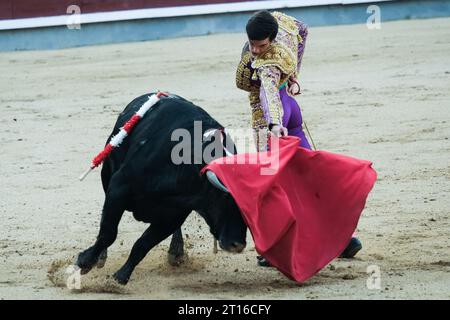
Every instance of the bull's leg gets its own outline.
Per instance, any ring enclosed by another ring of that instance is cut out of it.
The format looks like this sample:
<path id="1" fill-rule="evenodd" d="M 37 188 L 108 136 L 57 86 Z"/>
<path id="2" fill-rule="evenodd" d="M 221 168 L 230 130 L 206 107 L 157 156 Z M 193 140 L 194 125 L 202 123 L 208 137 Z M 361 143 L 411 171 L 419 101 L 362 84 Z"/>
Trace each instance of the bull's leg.
<path id="1" fill-rule="evenodd" d="M 152 223 L 150 226 L 136 242 L 132 249 L 129 257 L 125 264 L 113 275 L 114 279 L 119 283 L 124 285 L 128 282 L 131 275 L 137 265 L 147 254 L 151 249 L 172 234 L 176 230 L 181 227 L 181 224 L 185 221 L 183 220 L 187 217 L 187 213 L 180 222 L 173 225 L 173 223 L 166 223 L 162 224 Z"/>
<path id="2" fill-rule="evenodd" d="M 184 245 L 182 232 L 180 228 L 173 233 L 171 240 L 170 247 L 168 253 L 168 261 L 170 265 L 174 266 L 178 266 L 182 263 L 184 262 Z"/>
<path id="3" fill-rule="evenodd" d="M 99 234 L 94 245 L 79 254 L 76 263 L 76 265 L 80 267 L 82 275 L 88 272 L 99 263 L 101 265 L 106 259 L 106 250 L 115 240 L 117 236 L 118 225 L 125 209 L 125 185 L 114 184 L 114 187 L 109 189 L 106 195 L 105 202 L 103 208 Z"/>

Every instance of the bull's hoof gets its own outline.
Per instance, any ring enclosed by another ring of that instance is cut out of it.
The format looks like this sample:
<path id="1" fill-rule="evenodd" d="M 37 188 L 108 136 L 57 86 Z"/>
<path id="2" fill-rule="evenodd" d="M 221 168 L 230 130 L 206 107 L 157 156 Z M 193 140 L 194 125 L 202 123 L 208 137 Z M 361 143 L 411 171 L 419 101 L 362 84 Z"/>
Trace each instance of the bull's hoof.
<path id="1" fill-rule="evenodd" d="M 96 267 L 100 269 L 103 268 L 106 262 L 107 258 L 107 249 L 105 249 L 100 255 L 96 264 Z"/>
<path id="2" fill-rule="evenodd" d="M 124 273 L 120 271 L 120 270 L 113 274 L 113 278 L 118 284 L 122 285 L 126 285 L 128 283 L 130 275 Z"/>
<path id="3" fill-rule="evenodd" d="M 88 273 L 92 270 L 92 267 L 87 267 L 81 268 L 80 266 L 80 274 L 83 275 L 84 275 Z"/>
<path id="4" fill-rule="evenodd" d="M 75 264 L 80 268 L 80 272 L 82 275 L 86 274 L 97 264 L 98 258 L 93 258 L 92 253 L 92 249 L 90 248 L 80 253 L 78 256 Z"/>
<path id="5" fill-rule="evenodd" d="M 186 257 L 184 254 L 180 255 L 177 255 L 169 253 L 168 256 L 168 263 L 172 266 L 176 267 L 181 265 L 182 264 L 186 261 Z"/>

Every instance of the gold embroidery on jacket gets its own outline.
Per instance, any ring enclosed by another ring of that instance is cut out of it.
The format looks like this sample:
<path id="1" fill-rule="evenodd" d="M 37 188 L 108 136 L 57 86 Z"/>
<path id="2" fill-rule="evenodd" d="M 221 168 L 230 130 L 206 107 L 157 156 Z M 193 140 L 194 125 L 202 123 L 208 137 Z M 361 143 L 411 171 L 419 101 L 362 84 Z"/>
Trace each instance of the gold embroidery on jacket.
<path id="1" fill-rule="evenodd" d="M 293 35 L 296 35 L 298 40 L 299 45 L 300 44 L 304 42 L 298 31 L 298 27 L 295 22 L 295 21 L 292 17 L 288 16 L 287 15 L 276 11 L 271 14 L 277 19 L 279 26 L 287 32 Z"/>
<path id="2" fill-rule="evenodd" d="M 236 86 L 240 89 L 249 92 L 252 90 L 256 90 L 260 87 L 250 81 L 253 80 L 258 80 L 254 78 L 255 71 L 251 67 L 251 55 L 250 51 L 242 53 L 242 57 L 237 69 L 236 76 Z"/>
<path id="3" fill-rule="evenodd" d="M 266 52 L 259 56 L 253 61 L 252 66 L 254 69 L 258 69 L 262 67 L 274 66 L 281 70 L 282 74 L 279 85 L 280 85 L 289 79 L 290 76 L 294 76 L 296 74 L 297 58 L 292 52 L 283 46 L 279 44 L 272 44 Z"/>

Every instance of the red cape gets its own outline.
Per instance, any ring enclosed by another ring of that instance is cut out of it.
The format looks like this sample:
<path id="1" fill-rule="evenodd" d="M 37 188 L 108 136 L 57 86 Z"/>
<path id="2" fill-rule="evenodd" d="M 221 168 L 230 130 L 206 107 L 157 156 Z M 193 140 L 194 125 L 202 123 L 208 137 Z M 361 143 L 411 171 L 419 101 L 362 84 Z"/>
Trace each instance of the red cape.
<path id="1" fill-rule="evenodd" d="M 346 248 L 356 227 L 368 195 L 376 180 L 376 173 L 371 166 L 371 162 L 322 151 L 313 151 L 299 147 L 299 137 L 284 137 L 279 140 L 279 152 L 244 154 L 217 159 L 201 171 L 212 170 L 228 189 L 239 207 L 252 234 L 257 252 L 265 258 L 275 267 L 284 274 L 295 281 L 302 282 L 311 277 L 335 258 Z M 269 170 L 270 166 L 277 168 L 268 175 L 261 174 L 261 170 Z"/>

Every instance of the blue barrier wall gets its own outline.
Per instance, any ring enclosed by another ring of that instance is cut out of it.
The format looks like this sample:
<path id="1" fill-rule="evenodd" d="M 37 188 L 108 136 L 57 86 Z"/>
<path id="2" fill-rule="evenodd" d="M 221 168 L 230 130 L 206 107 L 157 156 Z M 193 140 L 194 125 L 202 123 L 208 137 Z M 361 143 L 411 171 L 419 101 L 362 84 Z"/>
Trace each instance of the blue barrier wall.
<path id="1" fill-rule="evenodd" d="M 78 29 L 70 30 L 65 26 L 10 30 L 0 31 L 0 51 L 47 49 L 56 49 L 89 45 L 128 42 L 203 35 L 218 33 L 243 32 L 246 23 L 252 12 L 243 12 L 241 13 L 231 13 L 165 18 L 160 18 L 84 24 Z M 302 20 L 310 26 L 316 26 L 366 23 L 370 14 L 366 12 L 369 4 L 355 4 L 351 5 L 341 5 L 319 6 L 283 9 L 279 10 Z M 374 2 L 381 8 L 381 21 L 442 17 L 450 17 L 450 0 L 412 0 L 408 1 Z"/>

